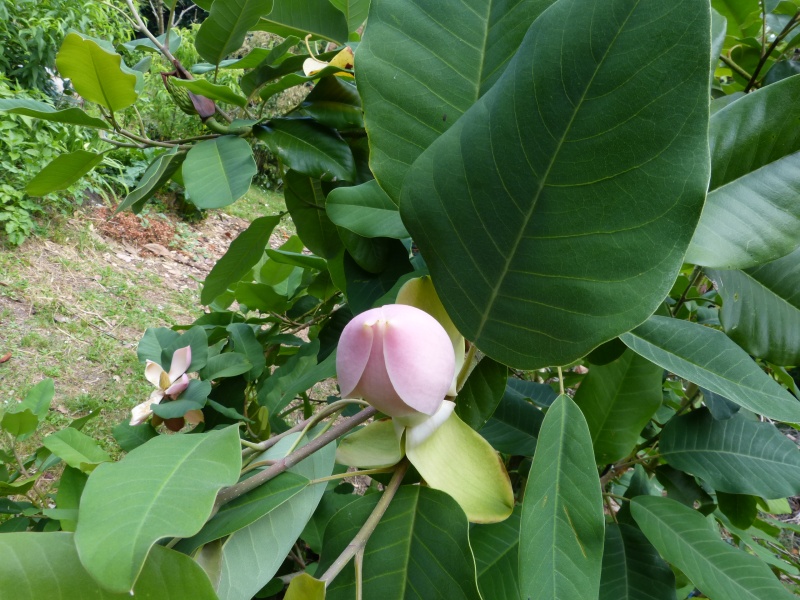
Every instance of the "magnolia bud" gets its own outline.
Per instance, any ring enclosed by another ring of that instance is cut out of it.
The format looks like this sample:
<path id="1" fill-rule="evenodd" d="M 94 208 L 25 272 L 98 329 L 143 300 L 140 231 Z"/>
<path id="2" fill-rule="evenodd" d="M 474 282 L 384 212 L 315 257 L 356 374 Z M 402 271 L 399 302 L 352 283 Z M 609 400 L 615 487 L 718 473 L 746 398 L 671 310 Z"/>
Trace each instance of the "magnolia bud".
<path id="1" fill-rule="evenodd" d="M 455 372 L 455 357 L 450 338 L 438 321 L 422 310 L 410 306 L 394 304 L 372 309 L 358 315 L 348 323 L 341 335 L 337 353 L 337 371 L 342 397 L 361 397 L 387 416 L 404 419 L 411 426 L 415 416 L 432 415 L 439 409 L 450 387 Z"/>

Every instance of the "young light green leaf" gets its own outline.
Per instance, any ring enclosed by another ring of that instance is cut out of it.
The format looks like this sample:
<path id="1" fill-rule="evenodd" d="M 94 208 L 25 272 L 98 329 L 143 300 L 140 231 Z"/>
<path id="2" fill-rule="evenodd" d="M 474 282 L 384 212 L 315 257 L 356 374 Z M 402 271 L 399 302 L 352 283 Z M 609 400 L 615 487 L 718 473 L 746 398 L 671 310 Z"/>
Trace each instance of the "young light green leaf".
<path id="1" fill-rule="evenodd" d="M 734 494 L 749 494 L 769 499 L 784 498 L 800 494 L 800 449 L 771 423 L 760 422 L 738 413 L 725 420 L 715 420 L 707 409 L 700 409 L 679 417 L 672 418 L 663 428 L 659 448 L 661 456 L 673 467 L 700 477 L 717 490 Z"/>
<path id="2" fill-rule="evenodd" d="M 119 111 L 133 104 L 138 96 L 136 89 L 138 80 L 137 73 L 125 66 L 120 55 L 116 53 L 109 44 L 95 40 L 77 32 L 71 31 L 66 36 L 56 57 L 56 65 L 61 76 L 70 79 L 76 91 L 85 99 L 103 106 L 113 112 Z"/>
<path id="3" fill-rule="evenodd" d="M 767 360 L 776 365 L 800 365 L 800 248 L 781 258 L 754 268 L 741 271 L 722 271 L 708 270 L 707 274 L 714 282 L 724 302 L 719 317 L 727 335 L 753 356 Z"/>
<path id="4" fill-rule="evenodd" d="M 32 388 L 21 403 L 9 406 L 4 412 L 0 426 L 4 430 L 20 440 L 27 439 L 36 429 L 39 423 L 46 416 L 55 393 L 54 383 L 52 379 L 48 378 L 41 381 Z"/>
<path id="5" fill-rule="evenodd" d="M 710 138 L 712 173 L 708 197 L 686 257 L 687 262 L 722 269 L 744 269 L 777 259 L 788 254 L 800 245 L 796 232 L 800 226 L 800 206 L 794 201 L 800 189 L 800 134 L 795 127 L 784 126 L 800 119 L 800 108 L 793 100 L 800 92 L 800 78 L 791 77 L 750 93 L 715 113 L 710 120 Z"/>
<path id="6" fill-rule="evenodd" d="M 358 50 L 358 87 L 363 100 L 366 124 L 371 148 L 370 167 L 377 180 L 395 204 L 399 204 L 401 185 L 415 159 L 495 83 L 518 48 L 530 24 L 554 0 L 441 0 L 435 3 L 424 0 L 399 0 L 384 2 L 375 0 L 370 6 L 369 24 Z"/>
<path id="7" fill-rule="evenodd" d="M 721 332 L 691 322 L 660 316 L 652 316 L 643 324 L 632 331 L 619 336 L 623 342 L 637 353 L 675 374 L 725 397 L 736 404 L 770 418 L 787 422 L 800 423 L 800 402 L 760 369 L 748 354 Z"/>
<path id="8" fill-rule="evenodd" d="M 387 600 L 404 600 L 436 598 L 446 598 L 450 600 L 479 600 L 475 562 L 470 551 L 467 519 L 457 503 L 445 493 L 419 486 L 405 486 L 400 488 L 367 543 L 363 564 L 363 597 Z M 326 529 L 322 553 L 317 573 L 323 573 L 352 540 L 378 501 L 378 494 L 370 494 L 350 504 L 334 516 Z M 351 563 L 332 581 L 327 590 L 327 600 L 351 600 L 355 593 L 355 574 Z"/>
<path id="9" fill-rule="evenodd" d="M 672 287 L 702 208 L 708 182 L 707 109 L 710 32 L 709 6 L 693 1 L 623 0 L 611 10 L 600 10 L 594 0 L 558 0 L 533 23 L 515 57 L 494 86 L 416 161 L 404 183 L 400 215 L 425 259 L 446 308 L 461 332 L 486 354 L 510 366 L 529 369 L 568 363 L 637 325 L 654 312 Z M 683 73 L 680 85 L 666 77 L 652 82 L 650 69 Z M 633 52 L 651 68 L 632 72 L 626 60 Z M 693 44 L 675 44 L 675 39 L 691 39 Z"/>
<path id="10" fill-rule="evenodd" d="M 25 191 L 32 196 L 43 196 L 52 192 L 65 189 L 77 181 L 96 166 L 102 162 L 104 155 L 85 150 L 78 150 L 71 153 L 59 155 L 41 170 L 26 186 Z"/>
<path id="11" fill-rule="evenodd" d="M 520 591 L 522 598 L 562 600 L 597 597 L 600 584 L 604 534 L 604 523 L 602 498 L 588 426 L 579 408 L 568 396 L 562 395 L 551 406 L 544 419 L 524 496 L 520 534 L 519 565 Z"/>
<path id="12" fill-rule="evenodd" d="M 247 274 L 260 259 L 264 249 L 268 244 L 271 233 L 280 220 L 279 216 L 270 216 L 256 218 L 246 230 L 239 235 L 231 244 L 228 250 L 222 258 L 218 260 L 206 278 L 200 298 L 201 303 L 208 304 Z"/>
<path id="13" fill-rule="evenodd" d="M 192 203 L 203 209 L 226 207 L 245 194 L 249 189 L 253 176 L 258 172 L 250 145 L 244 139 L 234 136 L 223 136 L 218 138 L 202 141 L 192 147 L 183 164 L 182 172 L 185 185 Z"/>
<path id="14" fill-rule="evenodd" d="M 638 525 L 663 558 L 686 574 L 699 590 L 712 600 L 788 600 L 793 597 L 784 587 L 761 560 L 721 540 L 717 532 L 712 531 L 704 517 L 698 512 L 667 498 L 652 496 L 640 496 L 631 500 L 631 510 Z"/>
<path id="15" fill-rule="evenodd" d="M 198 532 L 210 514 L 219 488 L 235 484 L 241 467 L 241 452 L 237 426 L 194 435 L 160 436 L 135 449 L 117 463 L 100 465 L 90 476 L 82 497 L 75 541 L 81 562 L 89 573 L 108 590 L 124 593 L 133 589 L 149 551 L 157 541 L 166 537 L 186 537 Z"/>
<path id="16" fill-rule="evenodd" d="M 377 468 L 388 467 L 396 464 L 403 458 L 404 453 L 394 429 L 393 423 L 389 418 L 370 423 L 362 428 L 351 433 L 341 440 L 336 452 L 336 462 L 343 465 L 365 468 Z"/>
<path id="17" fill-rule="evenodd" d="M 5 111 L 14 114 L 19 114 L 49 121 L 78 125 L 108 130 L 109 126 L 104 120 L 90 116 L 81 109 L 76 107 L 72 107 L 60 110 L 56 110 L 52 105 L 26 98 L 17 99 L 0 99 L 0 111 Z"/>
<path id="18" fill-rule="evenodd" d="M 272 0 L 216 0 L 211 4 L 209 16 L 205 19 L 197 33 L 195 46 L 200 56 L 214 65 L 219 64 L 223 58 L 237 50 L 241 47 L 247 32 L 255 27 L 260 17 L 269 13 L 272 9 L 273 4 Z"/>
<path id="19" fill-rule="evenodd" d="M 591 433 L 597 464 L 610 464 L 627 456 L 637 443 L 641 431 L 662 404 L 662 386 L 663 368 L 638 355 L 630 349 L 619 358 L 603 366 L 592 366 L 575 395 L 575 401 L 585 416 Z"/>

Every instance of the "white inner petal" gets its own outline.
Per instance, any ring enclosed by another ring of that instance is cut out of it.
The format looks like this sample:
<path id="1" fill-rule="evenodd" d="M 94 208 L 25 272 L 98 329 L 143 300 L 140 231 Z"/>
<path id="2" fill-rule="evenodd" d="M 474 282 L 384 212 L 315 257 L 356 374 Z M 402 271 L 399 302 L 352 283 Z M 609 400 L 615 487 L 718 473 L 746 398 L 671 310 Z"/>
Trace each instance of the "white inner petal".
<path id="1" fill-rule="evenodd" d="M 435 432 L 452 414 L 455 408 L 455 403 L 450 401 L 444 401 L 436 413 L 430 417 L 420 414 L 413 416 L 415 423 L 404 423 L 400 420 L 401 424 L 406 424 L 406 448 L 411 448 L 415 447 L 423 442 Z M 418 417 L 424 417 L 421 421 Z"/>

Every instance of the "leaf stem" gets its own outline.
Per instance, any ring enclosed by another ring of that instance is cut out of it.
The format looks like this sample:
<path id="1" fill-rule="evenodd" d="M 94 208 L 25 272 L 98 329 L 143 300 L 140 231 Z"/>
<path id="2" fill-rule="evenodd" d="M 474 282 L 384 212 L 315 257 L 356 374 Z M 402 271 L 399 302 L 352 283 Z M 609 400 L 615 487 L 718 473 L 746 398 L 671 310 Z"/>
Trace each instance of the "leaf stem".
<path id="1" fill-rule="evenodd" d="M 395 467 L 386 467 L 384 468 L 379 468 L 335 474 L 325 477 L 309 480 L 309 485 L 325 482 L 357 476 L 369 475 L 383 473 L 392 472 Z"/>
<path id="2" fill-rule="evenodd" d="M 564 380 L 562 369 L 559 365 L 557 368 L 558 373 L 559 383 L 560 395 L 564 395 L 565 393 Z"/>
<path id="3" fill-rule="evenodd" d="M 399 488 L 408 467 L 408 460 L 403 460 L 396 468 L 390 482 L 370 515 L 360 530 L 340 555 L 320 578 L 328 586 L 332 580 L 336 577 L 352 558 L 363 552 L 368 540 L 388 508 L 391 501 Z M 357 573 L 359 569 L 357 564 Z"/>
<path id="4" fill-rule="evenodd" d="M 719 58 L 724 63 L 729 67 L 735 72 L 745 79 L 749 81 L 751 79 L 752 75 L 745 70 L 733 60 L 722 53 Z"/>
<path id="5" fill-rule="evenodd" d="M 689 279 L 689 283 L 671 311 L 673 317 L 677 315 L 679 310 L 687 300 L 687 296 L 692 287 L 696 286 L 703 274 L 702 266 L 695 266 Z"/>
<path id="6" fill-rule="evenodd" d="M 245 494 L 277 476 L 344 434 L 367 420 L 376 414 L 377 410 L 372 407 L 368 407 L 346 420 L 334 426 L 328 431 L 281 459 L 276 460 L 275 464 L 251 477 L 232 486 L 223 489 L 218 493 L 214 508 L 211 516 L 215 515 L 221 506 Z"/>
<path id="7" fill-rule="evenodd" d="M 328 416 L 330 416 L 343 410 L 350 404 L 359 404 L 366 407 L 370 405 L 364 401 L 355 399 L 343 399 L 332 403 L 316 414 L 308 418 L 306 424 L 297 438 L 286 454 L 291 454 L 297 447 L 302 439 L 312 427 Z"/>

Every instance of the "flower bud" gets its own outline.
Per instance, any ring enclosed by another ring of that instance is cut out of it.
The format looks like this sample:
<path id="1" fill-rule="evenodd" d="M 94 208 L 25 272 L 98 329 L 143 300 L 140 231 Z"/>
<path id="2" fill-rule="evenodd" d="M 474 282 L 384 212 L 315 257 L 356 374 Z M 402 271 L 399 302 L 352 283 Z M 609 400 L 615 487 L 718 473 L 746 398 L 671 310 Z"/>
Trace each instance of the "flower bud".
<path id="1" fill-rule="evenodd" d="M 372 309 L 358 315 L 346 326 L 341 336 L 337 353 L 337 371 L 342 397 L 361 397 L 387 416 L 401 418 L 411 425 L 415 416 L 432 415 L 439 409 L 450 387 L 455 372 L 455 356 L 449 336 L 438 321 L 422 310 L 410 306 L 394 304 Z"/>

